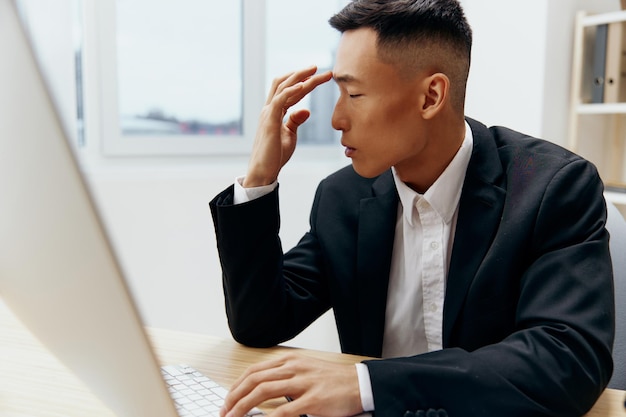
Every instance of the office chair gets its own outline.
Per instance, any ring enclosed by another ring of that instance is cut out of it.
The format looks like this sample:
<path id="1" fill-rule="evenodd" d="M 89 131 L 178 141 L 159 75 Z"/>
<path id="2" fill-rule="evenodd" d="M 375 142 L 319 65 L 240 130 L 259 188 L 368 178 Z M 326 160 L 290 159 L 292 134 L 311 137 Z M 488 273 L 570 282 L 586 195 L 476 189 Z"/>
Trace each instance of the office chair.
<path id="1" fill-rule="evenodd" d="M 610 249 L 614 273 L 616 316 L 616 332 L 613 352 L 614 366 L 613 376 L 609 382 L 608 387 L 617 389 L 626 390 L 626 221 L 614 204 L 607 201 L 607 206 L 608 214 L 606 227 L 610 234 Z"/>

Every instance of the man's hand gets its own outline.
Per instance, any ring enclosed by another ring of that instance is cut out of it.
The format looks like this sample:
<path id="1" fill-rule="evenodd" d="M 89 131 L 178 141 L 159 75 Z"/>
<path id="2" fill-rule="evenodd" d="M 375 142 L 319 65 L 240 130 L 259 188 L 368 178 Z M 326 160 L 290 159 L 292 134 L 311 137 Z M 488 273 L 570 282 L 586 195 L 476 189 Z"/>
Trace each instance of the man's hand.
<path id="1" fill-rule="evenodd" d="M 299 101 L 316 87 L 330 80 L 333 76 L 330 71 L 316 75 L 317 67 L 308 68 L 287 74 L 274 80 L 266 102 L 261 112 L 259 123 L 251 155 L 247 174 L 242 185 L 246 188 L 270 184 L 276 180 L 280 171 L 292 155 L 295 149 L 297 138 L 297 128 L 308 119 L 310 112 L 304 109 L 292 112 L 284 124 L 283 121 L 288 109 Z"/>
<path id="2" fill-rule="evenodd" d="M 232 386 L 221 411 L 221 417 L 241 417 L 249 410 L 267 400 L 287 396 L 294 400 L 276 408 L 271 416 L 292 417 L 304 414 L 331 417 L 340 417 L 351 416 L 362 412 L 358 379 L 355 366 L 338 364 L 308 357 L 289 354 L 281 358 L 259 363 L 250 367 Z"/>

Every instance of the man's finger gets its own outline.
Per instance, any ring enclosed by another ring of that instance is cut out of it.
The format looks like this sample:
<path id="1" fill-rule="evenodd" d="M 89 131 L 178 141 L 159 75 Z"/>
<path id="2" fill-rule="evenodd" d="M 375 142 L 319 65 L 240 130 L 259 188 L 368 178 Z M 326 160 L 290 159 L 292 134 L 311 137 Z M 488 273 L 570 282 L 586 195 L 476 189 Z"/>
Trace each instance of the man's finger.
<path id="1" fill-rule="evenodd" d="M 288 377 L 285 379 L 281 378 L 269 380 L 254 384 L 250 387 L 252 390 L 238 400 L 230 409 L 225 405 L 226 417 L 241 417 L 251 409 L 268 400 L 280 397 L 283 397 L 285 392 L 289 393 L 293 389 L 291 379 L 292 378 Z M 281 375 L 284 377 L 287 375 Z"/>
<path id="2" fill-rule="evenodd" d="M 220 413 L 223 416 L 232 409 L 239 406 L 245 398 L 250 401 L 250 394 L 259 387 L 258 386 L 264 383 L 291 378 L 294 374 L 288 367 L 284 367 L 285 363 L 291 359 L 294 355 L 288 355 L 277 359 L 258 363 L 248 368 L 235 382 L 231 387 L 229 393 L 225 399 L 223 408 Z M 257 405 L 266 399 L 264 399 L 256 403 L 251 405 L 249 409 Z M 243 402 L 243 409 L 247 406 L 247 402 Z M 255 395 L 259 395 L 258 391 Z M 244 409 L 244 413 L 248 411 Z"/>
<path id="3" fill-rule="evenodd" d="M 288 73 L 273 80 L 266 102 L 266 104 L 269 104 L 277 93 L 279 93 L 284 89 L 306 80 L 314 74 L 317 70 L 317 66 L 313 66 Z"/>
<path id="4" fill-rule="evenodd" d="M 285 125 L 291 132 L 295 134 L 297 130 L 297 128 L 301 125 L 308 119 L 310 115 L 310 111 L 304 109 L 300 109 L 302 110 L 293 111 L 289 116 L 286 121 Z"/>
<path id="5" fill-rule="evenodd" d="M 295 416 L 304 415 L 306 408 L 301 404 L 301 400 L 298 399 L 291 401 L 281 405 L 275 409 L 272 413 L 272 417 L 291 417 Z"/>
<path id="6" fill-rule="evenodd" d="M 289 354 L 276 359 L 272 359 L 265 361 L 259 362 L 248 367 L 232 385 L 231 390 L 235 389 L 251 374 L 271 369 L 280 367 L 290 359 L 294 356 Z"/>
<path id="7" fill-rule="evenodd" d="M 285 110 L 297 103 L 319 85 L 329 81 L 332 77 L 332 72 L 328 71 L 320 74 L 315 74 L 316 66 L 306 70 L 296 72 L 292 74 L 275 88 L 272 88 L 272 92 L 268 97 L 266 103 L 268 106 L 271 102 L 280 97 L 284 97 L 283 109 Z"/>
<path id="8" fill-rule="evenodd" d="M 326 72 L 314 75 L 306 79 L 301 81 L 303 87 L 300 93 L 303 96 L 298 99 L 299 101 L 303 97 L 308 94 L 314 89 L 320 85 L 326 83 L 332 79 L 332 71 L 326 71 Z"/>

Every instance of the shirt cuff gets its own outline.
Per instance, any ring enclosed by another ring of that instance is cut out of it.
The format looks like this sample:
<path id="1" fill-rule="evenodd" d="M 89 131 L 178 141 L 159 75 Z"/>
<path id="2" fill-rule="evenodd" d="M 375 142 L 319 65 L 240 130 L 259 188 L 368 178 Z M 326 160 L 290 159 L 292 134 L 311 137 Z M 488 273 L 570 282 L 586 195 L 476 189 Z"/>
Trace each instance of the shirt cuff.
<path id="1" fill-rule="evenodd" d="M 358 380 L 361 399 L 361 404 L 364 411 L 366 412 L 375 411 L 374 402 L 372 389 L 370 377 L 368 368 L 366 364 L 362 363 L 355 363 L 356 368 Z"/>
<path id="2" fill-rule="evenodd" d="M 233 204 L 235 205 L 245 203 L 261 197 L 268 194 L 276 189 L 278 182 L 276 181 L 268 185 L 256 187 L 246 188 L 245 189 L 242 185 L 245 176 L 240 176 L 235 179 L 234 185 L 234 189 Z"/>

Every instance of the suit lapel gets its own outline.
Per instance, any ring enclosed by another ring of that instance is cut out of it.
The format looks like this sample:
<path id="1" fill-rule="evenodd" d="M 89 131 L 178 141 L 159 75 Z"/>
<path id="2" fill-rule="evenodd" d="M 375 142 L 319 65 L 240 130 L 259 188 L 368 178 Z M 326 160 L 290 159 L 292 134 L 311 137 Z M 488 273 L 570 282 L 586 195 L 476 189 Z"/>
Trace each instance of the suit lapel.
<path id="1" fill-rule="evenodd" d="M 482 124 L 468 119 L 473 134 L 474 146 L 462 192 L 444 302 L 443 333 L 444 348 L 449 345 L 455 322 L 461 311 L 467 291 L 491 243 L 498 226 L 504 203 L 505 191 L 502 187 L 503 177 L 498 151 L 490 131 Z M 387 294 L 397 212 L 398 197 L 391 171 L 387 171 L 372 184 L 373 197 L 361 200 L 360 206 L 357 255 L 357 303 L 361 326 L 361 351 L 363 355 L 381 357 Z"/>
<path id="2" fill-rule="evenodd" d="M 499 223 L 505 199 L 505 190 L 500 186 L 504 178 L 497 148 L 489 130 L 483 125 L 468 118 L 473 134 L 474 146 L 461 196 L 458 217 L 449 270 L 444 305 L 443 330 L 443 345 L 448 348 L 456 319 L 460 313 L 469 287 L 481 263 L 491 244 Z"/>
<path id="3" fill-rule="evenodd" d="M 382 354 L 382 345 L 388 284 L 397 212 L 398 199 L 391 171 L 387 171 L 374 182 L 372 188 L 374 197 L 361 200 L 360 206 L 357 255 L 357 275 L 358 279 L 357 288 L 358 305 L 361 327 L 361 343 L 363 355 L 378 357 Z"/>

